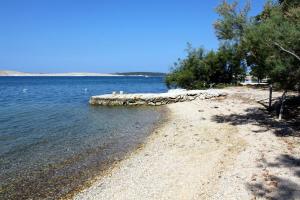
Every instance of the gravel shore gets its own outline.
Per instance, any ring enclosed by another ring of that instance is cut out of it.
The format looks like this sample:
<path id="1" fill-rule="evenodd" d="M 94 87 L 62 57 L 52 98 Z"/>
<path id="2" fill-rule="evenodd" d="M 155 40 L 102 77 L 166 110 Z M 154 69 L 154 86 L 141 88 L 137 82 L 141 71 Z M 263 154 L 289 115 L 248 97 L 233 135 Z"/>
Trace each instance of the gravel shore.
<path id="1" fill-rule="evenodd" d="M 94 182 L 92 186 L 76 195 L 74 199 L 168 199 L 300 199 L 300 138 L 295 136 L 280 137 L 274 133 L 279 130 L 264 124 L 262 119 L 266 117 L 261 105 L 257 101 L 268 97 L 268 91 L 246 88 L 231 88 L 223 90 L 230 95 L 226 97 L 204 100 L 198 100 L 167 105 L 170 111 L 169 119 L 152 134 L 145 143 L 143 148 L 133 153 L 121 162 L 106 175 Z M 274 97 L 281 94 L 275 92 Z"/>

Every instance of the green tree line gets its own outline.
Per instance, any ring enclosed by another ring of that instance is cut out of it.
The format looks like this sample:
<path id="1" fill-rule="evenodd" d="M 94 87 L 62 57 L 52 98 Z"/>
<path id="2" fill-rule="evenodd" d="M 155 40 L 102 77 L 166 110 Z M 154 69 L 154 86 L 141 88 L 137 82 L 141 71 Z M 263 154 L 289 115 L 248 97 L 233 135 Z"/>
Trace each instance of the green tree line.
<path id="1" fill-rule="evenodd" d="M 224 0 L 216 9 L 216 13 L 220 16 L 214 24 L 216 35 L 219 41 L 219 48 L 215 51 L 207 51 L 203 48 L 194 48 L 189 43 L 187 47 L 187 56 L 183 59 L 178 59 L 171 71 L 166 78 L 166 84 L 170 87 L 178 87 L 190 89 L 208 88 L 218 84 L 235 84 L 244 80 L 247 73 L 249 73 L 259 81 L 266 78 L 270 82 L 286 92 L 288 90 L 299 90 L 300 80 L 300 0 L 285 0 L 267 1 L 262 12 L 255 16 L 249 17 L 250 3 L 247 3 L 243 8 L 239 8 L 237 1 L 230 3 Z"/>

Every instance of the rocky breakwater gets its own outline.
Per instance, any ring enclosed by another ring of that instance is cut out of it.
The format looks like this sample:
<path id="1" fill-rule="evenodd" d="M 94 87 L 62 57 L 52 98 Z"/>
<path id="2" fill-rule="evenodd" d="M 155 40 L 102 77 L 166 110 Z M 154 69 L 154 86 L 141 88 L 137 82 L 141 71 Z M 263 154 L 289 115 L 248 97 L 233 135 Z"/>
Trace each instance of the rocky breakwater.
<path id="1" fill-rule="evenodd" d="M 208 99 L 222 96 L 226 96 L 227 94 L 218 90 L 209 89 L 211 90 L 171 90 L 166 93 L 154 93 L 120 94 L 108 94 L 96 96 L 91 96 L 89 103 L 92 105 L 111 106 L 122 105 L 126 106 L 147 105 L 151 105 L 155 106 L 162 105 L 179 102 L 190 101 L 197 99 Z"/>

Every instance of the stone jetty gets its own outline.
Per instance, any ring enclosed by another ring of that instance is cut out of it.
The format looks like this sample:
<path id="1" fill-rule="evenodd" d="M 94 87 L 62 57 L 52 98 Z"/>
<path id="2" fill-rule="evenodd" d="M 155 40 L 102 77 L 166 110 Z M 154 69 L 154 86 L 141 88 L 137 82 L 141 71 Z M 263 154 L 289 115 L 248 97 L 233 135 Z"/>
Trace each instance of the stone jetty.
<path id="1" fill-rule="evenodd" d="M 125 106 L 148 105 L 157 106 L 162 105 L 179 102 L 190 101 L 197 99 L 208 99 L 222 96 L 226 96 L 227 94 L 218 90 L 213 89 L 205 90 L 180 90 L 176 89 L 174 90 L 170 90 L 166 93 L 148 93 L 126 94 L 117 94 L 115 93 L 96 96 L 92 96 L 89 102 L 91 105 L 112 106 L 120 105 Z"/>

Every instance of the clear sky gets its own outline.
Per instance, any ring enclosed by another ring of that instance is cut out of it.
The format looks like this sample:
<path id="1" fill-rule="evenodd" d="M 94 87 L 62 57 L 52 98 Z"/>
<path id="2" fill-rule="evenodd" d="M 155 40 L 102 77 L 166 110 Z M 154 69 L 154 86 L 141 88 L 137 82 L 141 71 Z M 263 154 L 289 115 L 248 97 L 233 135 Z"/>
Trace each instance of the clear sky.
<path id="1" fill-rule="evenodd" d="M 214 9 L 220 2 L 219 0 L 0 0 L 0 69 L 13 70 L 28 72 L 106 72 L 143 71 L 152 71 L 167 72 L 177 58 L 185 55 L 184 50 L 187 42 L 191 42 L 194 46 L 202 46 L 208 49 L 216 49 L 218 45 L 212 24 L 217 18 Z M 252 0 L 252 15 L 262 10 L 264 0 Z M 241 0 L 240 4 L 244 4 L 246 0 Z"/>

